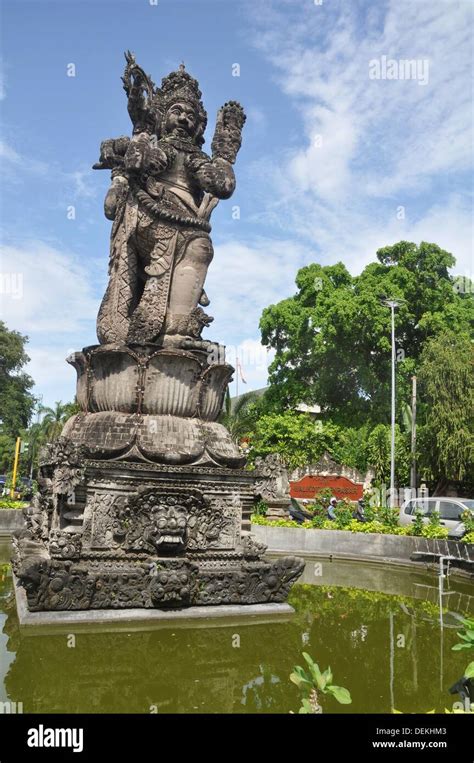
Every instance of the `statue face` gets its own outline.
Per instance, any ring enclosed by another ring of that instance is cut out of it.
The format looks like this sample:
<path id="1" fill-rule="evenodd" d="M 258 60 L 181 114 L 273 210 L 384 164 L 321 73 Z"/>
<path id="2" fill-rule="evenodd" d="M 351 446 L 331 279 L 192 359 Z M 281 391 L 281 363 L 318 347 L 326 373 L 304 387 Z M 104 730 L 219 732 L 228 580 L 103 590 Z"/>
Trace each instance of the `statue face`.
<path id="1" fill-rule="evenodd" d="M 177 102 L 168 109 L 165 120 L 165 133 L 170 134 L 175 134 L 179 136 L 187 136 L 194 137 L 197 127 L 197 118 L 195 108 L 191 104 L 184 102 Z"/>
<path id="2" fill-rule="evenodd" d="M 160 504 L 155 507 L 154 514 L 153 533 L 157 547 L 167 547 L 170 549 L 179 550 L 184 544 L 185 535 L 187 523 L 187 513 L 185 508 L 179 505 L 164 505 Z"/>

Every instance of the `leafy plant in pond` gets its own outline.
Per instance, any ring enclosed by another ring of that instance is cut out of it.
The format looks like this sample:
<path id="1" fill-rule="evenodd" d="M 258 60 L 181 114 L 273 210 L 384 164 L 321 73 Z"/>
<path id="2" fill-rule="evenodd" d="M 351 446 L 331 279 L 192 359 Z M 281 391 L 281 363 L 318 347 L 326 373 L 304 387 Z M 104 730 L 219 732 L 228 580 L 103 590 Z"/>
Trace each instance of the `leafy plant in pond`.
<path id="1" fill-rule="evenodd" d="M 459 651 L 463 649 L 474 649 L 474 619 L 465 618 L 462 620 L 463 628 L 461 631 L 457 633 L 458 637 L 461 639 L 462 643 L 455 644 L 452 648 L 453 651 Z"/>
<path id="2" fill-rule="evenodd" d="M 452 647 L 452 651 L 460 651 L 466 649 L 474 649 L 474 619 L 465 618 L 461 620 L 463 627 L 461 631 L 457 632 L 457 636 L 462 640 Z M 464 671 L 463 677 L 458 681 L 450 691 L 453 692 L 454 689 L 459 692 L 460 696 L 472 699 L 472 688 L 474 685 L 474 660 L 467 665 Z M 471 711 L 474 710 L 474 702 L 471 705 Z M 471 687 L 469 690 L 469 683 Z"/>
<path id="3" fill-rule="evenodd" d="M 332 696 L 341 704 L 350 704 L 352 700 L 349 692 L 346 688 L 337 686 L 332 683 L 333 677 L 329 666 L 323 673 L 317 664 L 313 660 L 309 654 L 303 652 L 303 657 L 308 665 L 308 672 L 304 670 L 301 666 L 296 666 L 290 676 L 290 680 L 297 686 L 301 693 L 302 697 L 302 704 L 299 710 L 299 714 L 315 714 L 323 712 L 320 703 L 320 694 L 328 694 Z"/>

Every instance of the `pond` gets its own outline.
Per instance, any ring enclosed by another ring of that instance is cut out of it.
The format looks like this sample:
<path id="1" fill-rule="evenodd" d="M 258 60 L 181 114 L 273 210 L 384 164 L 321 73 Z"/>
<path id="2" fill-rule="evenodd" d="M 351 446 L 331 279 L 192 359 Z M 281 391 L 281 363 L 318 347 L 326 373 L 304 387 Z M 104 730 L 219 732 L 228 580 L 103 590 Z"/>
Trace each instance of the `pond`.
<path id="1" fill-rule="evenodd" d="M 139 631 L 122 626 L 120 630 L 70 631 L 19 630 L 10 571 L 4 567 L 0 577 L 0 700 L 23 703 L 23 713 L 77 713 L 82 712 L 157 713 L 280 713 L 297 712 L 300 705 L 298 690 L 288 679 L 295 665 L 304 665 L 302 652 L 307 651 L 323 670 L 330 665 L 336 684 L 350 689 L 352 705 L 340 705 L 330 697 L 322 697 L 323 712 L 356 713 L 387 713 L 393 707 L 402 712 L 444 711 L 460 698 L 449 694 L 449 688 L 461 677 L 468 660 L 465 652 L 453 652 L 460 617 L 474 613 L 473 587 L 468 581 L 450 576 L 444 580 L 441 594 L 435 572 L 340 561 L 308 559 L 304 576 L 292 590 L 289 600 L 297 612 L 284 621 L 188 623 Z M 9 557 L 8 548 L 3 546 L 3 562 Z"/>

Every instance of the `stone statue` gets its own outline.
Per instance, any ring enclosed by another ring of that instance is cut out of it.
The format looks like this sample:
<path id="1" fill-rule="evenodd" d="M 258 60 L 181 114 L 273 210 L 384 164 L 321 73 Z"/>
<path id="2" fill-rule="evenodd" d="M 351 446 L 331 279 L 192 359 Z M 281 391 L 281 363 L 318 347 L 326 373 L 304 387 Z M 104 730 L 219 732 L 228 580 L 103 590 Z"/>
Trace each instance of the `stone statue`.
<path id="1" fill-rule="evenodd" d="M 279 453 L 273 453 L 263 457 L 258 457 L 255 461 L 255 466 L 256 480 L 255 487 L 256 495 L 266 503 L 268 508 L 266 514 L 267 519 L 272 520 L 276 520 L 289 517 L 288 508 L 290 502 L 290 488 L 287 467 Z"/>
<path id="2" fill-rule="evenodd" d="M 246 119 L 242 107 L 236 102 L 228 102 L 219 110 L 212 147 L 212 158 L 202 151 L 207 118 L 197 81 L 186 72 L 184 66 L 164 78 L 159 89 L 136 63 L 132 54 L 126 53 L 127 63 L 123 79 L 134 136 L 105 140 L 101 146 L 100 161 L 93 168 L 112 170 L 112 183 L 105 201 L 105 214 L 113 223 L 111 240 L 109 282 L 98 316 L 98 338 L 101 343 L 117 342 L 136 343 L 160 342 L 164 346 L 191 346 L 182 340 L 199 338 L 203 328 L 213 320 L 201 309 L 210 305 L 204 287 L 208 267 L 213 257 L 209 218 L 219 200 L 230 198 L 235 188 L 234 163 L 241 144 L 241 131 Z"/>
<path id="3" fill-rule="evenodd" d="M 219 200 L 230 197 L 236 185 L 232 165 L 240 147 L 245 116 L 240 105 L 229 101 L 219 112 L 210 157 L 201 150 L 207 120 L 197 82 L 182 67 L 164 78 L 158 89 L 127 52 L 124 83 L 134 135 L 104 141 L 96 169 L 111 169 L 112 182 L 105 201 L 105 214 L 112 221 L 108 286 L 98 314 L 98 345 L 87 347 L 67 358 L 77 371 L 77 400 L 81 411 L 67 421 L 60 438 L 44 448 L 39 457 L 41 494 L 26 518 L 26 529 L 15 539 L 13 566 L 31 611 L 151 608 L 165 609 L 222 604 L 282 603 L 305 565 L 294 556 L 271 561 L 264 557 L 266 548 L 248 533 L 255 496 L 255 474 L 243 468 L 246 460 L 224 426 L 217 421 L 232 372 L 222 347 L 201 337 L 202 329 L 213 320 L 203 310 L 210 304 L 203 285 L 213 255 L 209 218 Z"/>

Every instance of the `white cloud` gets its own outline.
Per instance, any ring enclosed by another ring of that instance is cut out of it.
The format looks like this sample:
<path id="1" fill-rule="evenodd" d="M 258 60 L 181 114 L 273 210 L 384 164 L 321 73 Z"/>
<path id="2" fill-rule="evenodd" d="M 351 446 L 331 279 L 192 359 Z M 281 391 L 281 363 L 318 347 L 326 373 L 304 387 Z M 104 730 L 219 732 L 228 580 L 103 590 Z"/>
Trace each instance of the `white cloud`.
<path id="1" fill-rule="evenodd" d="M 95 319 L 99 301 L 93 292 L 90 273 L 71 252 L 63 252 L 42 241 L 29 241 L 16 246 L 4 245 L 1 249 L 0 295 L 2 306 L 2 319 L 9 329 L 16 330 L 30 337 L 26 349 L 31 361 L 25 369 L 35 381 L 34 394 L 43 394 L 43 402 L 49 406 L 56 400 L 72 400 L 75 393 L 75 370 L 65 362 L 65 358 L 73 351 L 95 342 Z"/>
<path id="2" fill-rule="evenodd" d="M 6 77 L 2 60 L 0 60 L 0 101 L 5 99 L 6 97 Z"/>
<path id="3" fill-rule="evenodd" d="M 32 335 L 45 332 L 51 332 L 55 335 L 66 335 L 82 330 L 85 322 L 89 322 L 96 314 L 98 306 L 98 300 L 93 294 L 90 275 L 86 269 L 73 254 L 62 252 L 41 241 L 29 241 L 22 245 L 13 246 L 5 245 L 1 247 L 3 316 L 6 323 L 18 330 Z"/>
<path id="4" fill-rule="evenodd" d="M 0 143 L 0 158 L 16 164 L 20 162 L 21 158 L 19 154 L 10 146 L 6 142 L 2 140 Z"/>
<path id="5" fill-rule="evenodd" d="M 66 358 L 70 353 L 72 348 L 65 346 L 55 346 L 51 344 L 38 345 L 33 340 L 26 348 L 30 361 L 25 368 L 26 372 L 31 375 L 35 382 L 34 394 L 42 397 L 42 405 L 51 406 L 57 401 L 68 402 L 73 401 L 76 391 L 76 373 L 73 367 L 66 362 Z M 74 349 L 78 349 L 77 345 Z"/>
<path id="6" fill-rule="evenodd" d="M 69 172 L 63 171 L 56 163 L 50 164 L 19 152 L 4 140 L 0 140 L 0 158 L 2 166 L 2 171 L 8 178 L 9 182 L 17 182 L 22 175 L 34 175 L 46 178 L 51 187 L 68 188 L 71 198 L 95 198 L 97 194 L 97 188 L 93 185 L 92 178 L 93 171 L 88 167 Z"/>
<path id="7" fill-rule="evenodd" d="M 471 58 L 472 8 L 467 2 L 424 1 L 392 0 L 385 4 L 323 4 L 302 8 L 285 0 L 251 7 L 256 27 L 255 45 L 274 67 L 280 87 L 290 98 L 303 126 L 299 138 L 294 130 L 285 152 L 263 157 L 251 168 L 254 184 L 259 180 L 268 193 L 258 199 L 261 209 L 253 215 L 253 222 L 268 224 L 278 234 L 311 244 L 304 260 L 330 263 L 342 260 L 354 275 L 373 259 L 377 249 L 402 239 L 433 242 L 452 252 L 458 261 L 454 272 L 472 273 L 472 207 L 461 189 L 465 186 L 465 172 L 472 165 L 472 127 Z M 429 77 L 426 86 L 415 80 L 374 80 L 369 78 L 369 61 L 382 57 L 427 61 Z M 397 219 L 397 207 L 405 206 L 405 220 Z M 288 286 L 282 297 L 292 292 Z"/>
<path id="8" fill-rule="evenodd" d="M 249 242 L 233 240 L 222 243 L 215 243 L 215 257 L 210 267 L 205 289 L 211 301 L 210 312 L 215 318 L 215 322 L 207 333 L 230 337 L 230 341 L 235 341 L 236 336 L 254 336 L 258 328 L 258 323 L 263 309 L 270 304 L 295 291 L 294 282 L 297 270 L 307 259 L 307 248 L 290 240 L 275 240 L 268 238 L 258 238 Z"/>
<path id="9" fill-rule="evenodd" d="M 472 134 L 471 53 L 472 7 L 466 2 L 436 2 L 393 0 L 386 5 L 386 15 L 365 15 L 359 5 L 332 6 L 328 3 L 302 11 L 301 7 L 284 3 L 271 4 L 263 15 L 258 9 L 255 16 L 264 27 L 257 27 L 256 45 L 276 68 L 280 85 L 294 100 L 303 120 L 306 145 L 292 150 L 284 172 L 296 190 L 329 200 L 346 199 L 355 193 L 384 197 L 408 188 L 430 187 L 437 175 L 466 169 L 472 163 Z M 412 80 L 370 80 L 369 62 L 384 55 L 396 59 L 416 59 L 429 61 L 429 81 L 424 87 Z M 314 144 L 314 135 L 322 135 L 322 145 L 317 149 Z"/>

